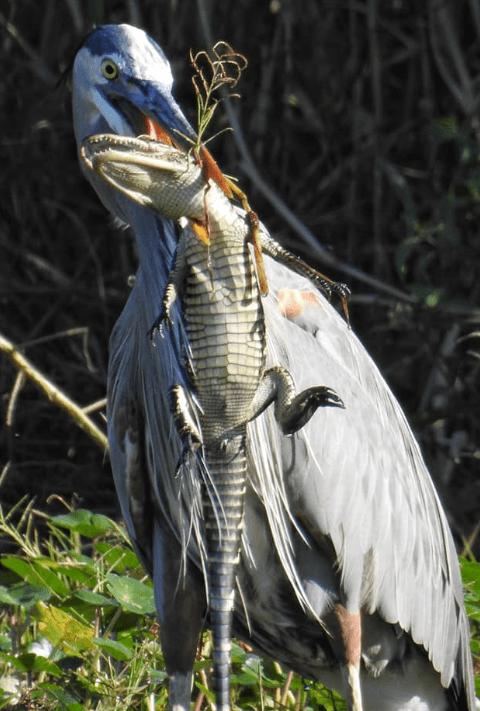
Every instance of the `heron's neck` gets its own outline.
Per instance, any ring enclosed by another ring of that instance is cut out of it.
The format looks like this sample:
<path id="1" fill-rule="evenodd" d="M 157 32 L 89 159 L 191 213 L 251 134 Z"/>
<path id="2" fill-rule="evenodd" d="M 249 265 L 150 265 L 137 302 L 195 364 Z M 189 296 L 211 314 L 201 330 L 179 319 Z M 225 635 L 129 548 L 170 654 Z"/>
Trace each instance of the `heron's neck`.
<path id="1" fill-rule="evenodd" d="M 139 265 L 149 296 L 156 299 L 158 296 L 163 297 L 169 274 L 172 267 L 177 242 L 174 224 L 170 221 L 156 216 L 147 209 L 134 205 L 129 213 L 129 222 L 135 233 L 139 259 Z"/>

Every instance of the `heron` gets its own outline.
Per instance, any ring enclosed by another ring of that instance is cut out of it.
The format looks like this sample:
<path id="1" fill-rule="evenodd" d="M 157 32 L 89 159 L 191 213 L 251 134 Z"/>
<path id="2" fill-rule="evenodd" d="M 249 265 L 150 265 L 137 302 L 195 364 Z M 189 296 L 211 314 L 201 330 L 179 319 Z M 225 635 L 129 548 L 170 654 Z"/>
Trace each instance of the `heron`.
<path id="1" fill-rule="evenodd" d="M 475 703 L 469 633 L 458 560 L 446 517 L 414 436 L 400 406 L 371 358 L 344 319 L 308 279 L 264 256 L 269 292 L 263 299 L 269 363 L 279 363 L 288 368 L 299 390 L 326 381 L 342 398 L 346 409 L 328 408 L 314 415 L 300 431 L 286 437 L 269 409 L 248 424 L 248 480 L 235 595 L 233 633 L 258 651 L 304 676 L 341 691 L 352 711 L 473 711 Z M 83 172 L 108 210 L 135 233 L 139 263 L 133 288 L 111 335 L 108 375 L 108 432 L 111 464 L 121 511 L 133 545 L 153 582 L 162 645 L 169 682 L 169 711 L 185 711 L 190 708 L 194 660 L 201 632 L 208 623 L 208 593 L 202 554 L 204 543 L 199 475 L 194 461 L 178 470 L 183 446 L 170 414 L 169 393 L 173 384 L 181 381 L 194 409 L 198 404 L 185 376 L 181 354 L 189 348 L 178 304 L 169 338 L 148 334 L 156 320 L 181 229 L 189 228 L 167 219 L 119 192 L 79 161 Z M 128 25 L 101 25 L 91 31 L 74 59 L 72 85 L 73 117 L 77 146 L 95 134 L 146 135 L 186 150 L 196 135 L 172 95 L 173 78 L 170 65 L 159 45 L 142 30 Z"/>

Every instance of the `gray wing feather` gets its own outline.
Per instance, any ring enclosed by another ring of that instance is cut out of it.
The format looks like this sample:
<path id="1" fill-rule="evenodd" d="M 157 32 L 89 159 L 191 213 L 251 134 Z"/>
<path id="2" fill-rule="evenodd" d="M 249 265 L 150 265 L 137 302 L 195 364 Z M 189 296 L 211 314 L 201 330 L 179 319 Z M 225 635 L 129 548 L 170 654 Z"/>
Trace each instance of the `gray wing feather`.
<path id="1" fill-rule="evenodd" d="M 445 515 L 413 434 L 400 407 L 372 360 L 354 334 L 322 295 L 317 293 L 319 306 L 306 311 L 292 321 L 281 316 L 278 309 L 278 291 L 283 288 L 313 291 L 308 282 L 267 259 L 267 272 L 271 293 L 265 306 L 271 350 L 291 372 L 299 390 L 314 384 L 325 383 L 342 396 L 346 410 L 326 409 L 318 413 L 295 437 L 305 442 L 309 463 L 301 461 L 286 474 L 284 483 L 292 510 L 299 510 L 307 517 L 311 527 L 329 536 L 335 549 L 346 603 L 353 610 L 365 606 L 410 633 L 415 642 L 423 646 L 447 688 L 454 676 L 467 678 L 472 671 L 468 657 L 469 639 L 468 624 L 463 608 L 463 591 L 454 545 Z M 362 580 L 365 559 L 373 553 L 375 584 L 369 588 L 367 599 L 362 599 Z"/>

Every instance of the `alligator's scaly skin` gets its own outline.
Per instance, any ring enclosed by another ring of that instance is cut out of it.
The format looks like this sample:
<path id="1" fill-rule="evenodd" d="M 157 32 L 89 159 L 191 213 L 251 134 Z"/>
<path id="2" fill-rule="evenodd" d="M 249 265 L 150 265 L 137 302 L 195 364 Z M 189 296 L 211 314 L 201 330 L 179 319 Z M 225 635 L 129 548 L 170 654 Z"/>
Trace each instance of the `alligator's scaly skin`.
<path id="1" fill-rule="evenodd" d="M 194 386 L 203 410 L 200 435 L 203 442 L 205 458 L 215 487 L 204 499 L 205 521 L 209 570 L 208 588 L 218 709 L 229 708 L 229 690 L 231 634 L 236 566 L 238 562 L 246 480 L 246 456 L 245 451 L 246 423 L 250 419 L 251 407 L 265 363 L 265 336 L 263 315 L 249 250 L 245 237 L 245 224 L 237 217 L 229 231 L 217 236 L 213 216 L 210 215 L 211 244 L 209 251 L 193 232 L 186 231 L 178 246 L 172 284 L 181 288 L 183 311 L 192 357 Z M 174 409 L 178 428 L 183 429 L 185 421 L 176 387 L 174 391 Z"/>
<path id="2" fill-rule="evenodd" d="M 341 400 L 328 388 L 320 386 L 295 394 L 292 378 L 285 369 L 278 367 L 265 370 L 266 350 L 265 322 L 250 244 L 250 222 L 211 181 L 207 184 L 201 168 L 194 159 L 166 145 L 146 140 L 101 136 L 89 139 L 82 150 L 86 162 L 117 188 L 169 218 L 189 217 L 193 224 L 205 227 L 211 244 L 208 248 L 192 230 L 184 230 L 178 244 L 175 261 L 166 290 L 158 325 L 169 322 L 171 305 L 179 294 L 191 352 L 191 379 L 202 409 L 200 432 L 185 405 L 187 398 L 180 384 L 172 388 L 172 410 L 177 428 L 190 450 L 202 446 L 210 477 L 205 480 L 204 512 L 207 547 L 209 612 L 214 644 L 213 653 L 218 711 L 229 710 L 229 688 L 231 637 L 236 568 L 239 556 L 246 483 L 246 446 L 247 424 L 271 403 L 275 402 L 275 415 L 285 433 L 292 433 L 304 425 L 320 405 L 343 406 Z"/>

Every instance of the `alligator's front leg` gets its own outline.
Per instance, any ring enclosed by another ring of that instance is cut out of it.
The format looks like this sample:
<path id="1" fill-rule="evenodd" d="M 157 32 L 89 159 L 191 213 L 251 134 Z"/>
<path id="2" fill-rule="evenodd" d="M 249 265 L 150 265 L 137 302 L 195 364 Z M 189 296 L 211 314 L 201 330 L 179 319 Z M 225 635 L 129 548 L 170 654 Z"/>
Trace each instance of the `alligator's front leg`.
<path id="1" fill-rule="evenodd" d="M 185 257 L 186 251 L 185 238 L 182 234 L 178 243 L 173 266 L 170 272 L 161 305 L 161 309 L 158 317 L 148 333 L 151 337 L 156 328 L 160 331 L 164 322 L 169 328 L 171 321 L 171 309 L 181 291 L 186 276 L 188 265 Z"/>
<path id="2" fill-rule="evenodd" d="M 349 288 L 346 284 L 339 282 L 335 282 L 311 267 L 311 266 L 276 242 L 272 237 L 263 231 L 260 235 L 260 242 L 263 253 L 267 254 L 280 263 L 285 265 L 295 272 L 309 279 L 330 298 L 332 293 L 337 293 L 341 299 L 345 317 L 349 324 L 348 299 L 351 293 Z"/>
<path id="3" fill-rule="evenodd" d="M 310 419 L 318 408 L 326 406 L 344 408 L 344 404 L 334 391 L 325 386 L 315 386 L 307 389 L 297 394 L 292 377 L 286 368 L 275 366 L 265 371 L 261 379 L 251 406 L 249 420 L 254 419 L 274 401 L 275 416 L 284 434 L 291 434 L 302 428 Z"/>

